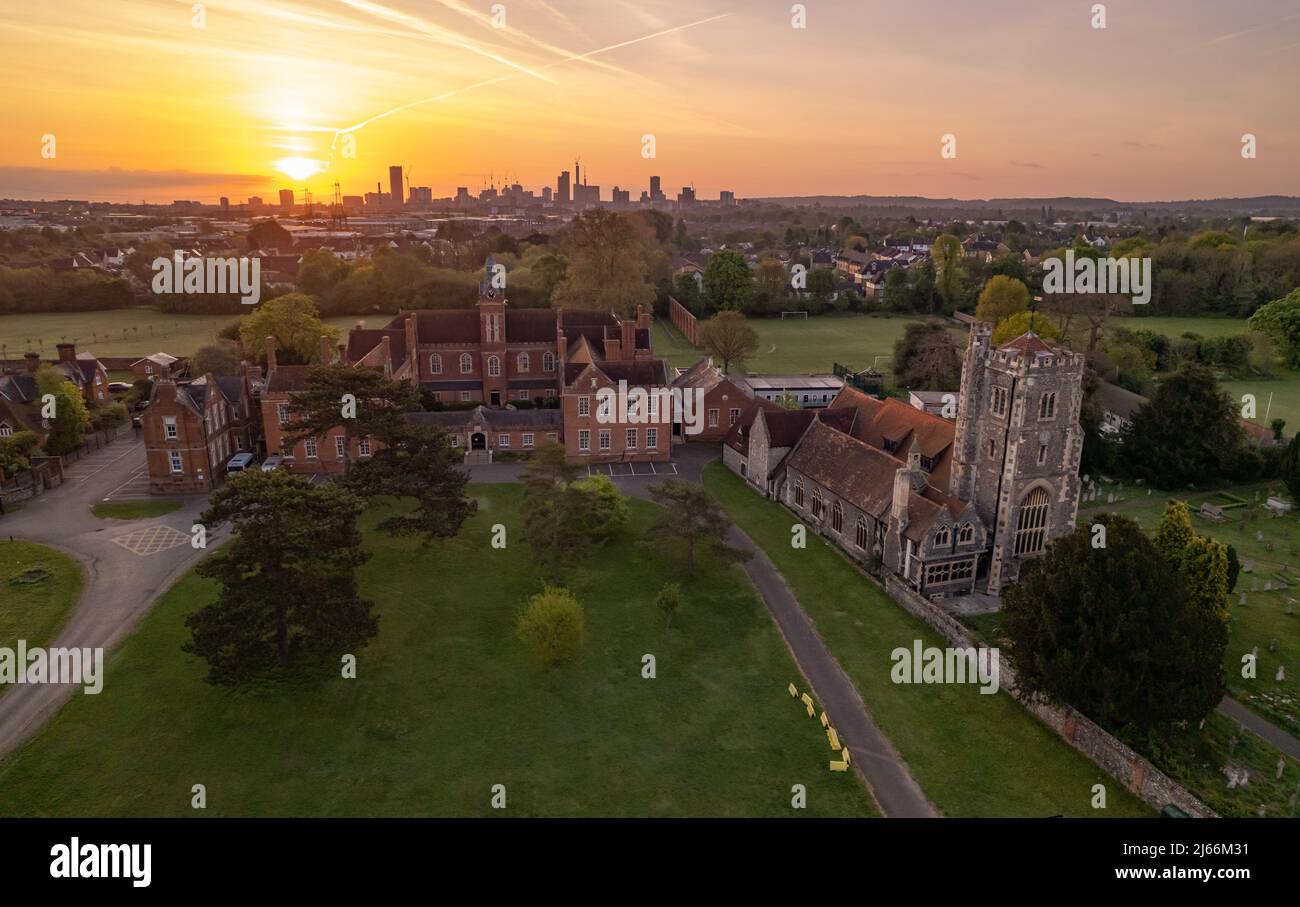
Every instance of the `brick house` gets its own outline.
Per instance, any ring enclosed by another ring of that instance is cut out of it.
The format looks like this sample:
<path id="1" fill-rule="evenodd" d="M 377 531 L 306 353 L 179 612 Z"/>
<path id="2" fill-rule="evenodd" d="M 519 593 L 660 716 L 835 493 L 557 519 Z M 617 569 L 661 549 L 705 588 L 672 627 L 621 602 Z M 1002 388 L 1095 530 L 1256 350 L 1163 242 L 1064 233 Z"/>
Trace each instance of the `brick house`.
<path id="1" fill-rule="evenodd" d="M 136 379 L 167 377 L 175 377 L 181 370 L 184 363 L 178 358 L 163 352 L 159 352 L 137 360 L 130 365 L 130 370 Z"/>
<path id="2" fill-rule="evenodd" d="M 570 379 L 566 384 L 562 407 L 566 456 L 572 462 L 588 463 L 666 461 L 671 458 L 672 432 L 673 426 L 671 409 L 661 398 L 648 401 L 646 416 L 634 418 L 630 406 L 625 413 L 614 401 L 618 394 L 634 387 L 668 388 L 667 371 L 663 360 L 625 361 L 572 362 L 565 368 Z M 615 397 L 600 395 L 602 389 Z"/>
<path id="3" fill-rule="evenodd" d="M 672 386 L 683 391 L 703 391 L 702 417 L 704 430 L 697 434 L 685 434 L 674 424 L 674 440 L 717 442 L 723 441 L 739 420 L 742 413 L 753 401 L 714 364 L 711 357 L 704 357 L 678 375 L 672 382 Z"/>
<path id="4" fill-rule="evenodd" d="M 38 353 L 28 351 L 21 362 L 11 361 L 3 363 L 4 370 L 34 376 L 42 365 L 48 365 L 77 387 L 87 405 L 92 408 L 110 401 L 108 373 L 103 364 L 91 353 L 77 353 L 74 343 L 60 343 L 56 345 L 57 359 L 42 361 Z"/>
<path id="5" fill-rule="evenodd" d="M 182 385 L 169 378 L 155 380 L 150 403 L 142 422 L 151 492 L 160 494 L 203 493 L 213 490 L 224 476 L 225 465 L 231 456 L 243 447 L 240 436 L 236 432 L 235 407 L 218 381 L 211 374 Z M 237 401 L 246 398 L 247 389 L 234 394 L 233 382 L 228 382 Z M 235 382 L 244 383 L 242 378 L 235 378 Z"/>
<path id="6" fill-rule="evenodd" d="M 409 413 L 407 418 L 412 424 L 440 428 L 449 434 L 452 446 L 464 449 L 467 453 L 467 464 L 491 462 L 493 455 L 504 453 L 527 453 L 548 442 L 559 442 L 563 433 L 562 413 L 556 409 L 495 409 L 480 405 L 472 410 Z"/>

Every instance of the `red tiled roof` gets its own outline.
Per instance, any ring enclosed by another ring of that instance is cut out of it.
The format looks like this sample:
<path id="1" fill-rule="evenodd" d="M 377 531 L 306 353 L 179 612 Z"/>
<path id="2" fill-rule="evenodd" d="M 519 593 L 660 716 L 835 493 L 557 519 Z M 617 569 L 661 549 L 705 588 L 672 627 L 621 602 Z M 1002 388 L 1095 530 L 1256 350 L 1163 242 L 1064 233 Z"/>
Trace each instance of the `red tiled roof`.
<path id="1" fill-rule="evenodd" d="M 1032 331 L 1021 335 L 998 348 L 1002 351 L 1017 352 L 1023 354 L 1053 354 L 1059 352 L 1055 347 L 1047 343 L 1038 335 Z"/>
<path id="2" fill-rule="evenodd" d="M 825 419 L 836 418 L 831 414 L 846 408 L 855 410 L 856 414 L 847 433 L 902 463 L 913 443 L 917 444 L 919 453 L 931 460 L 930 483 L 940 488 L 948 487 L 951 465 L 951 454 L 955 431 L 955 424 L 941 417 L 915 408 L 893 398 L 877 399 L 846 385 L 827 409 Z M 893 454 L 885 448 L 886 439 L 893 443 Z M 843 432 L 842 423 L 831 422 Z"/>

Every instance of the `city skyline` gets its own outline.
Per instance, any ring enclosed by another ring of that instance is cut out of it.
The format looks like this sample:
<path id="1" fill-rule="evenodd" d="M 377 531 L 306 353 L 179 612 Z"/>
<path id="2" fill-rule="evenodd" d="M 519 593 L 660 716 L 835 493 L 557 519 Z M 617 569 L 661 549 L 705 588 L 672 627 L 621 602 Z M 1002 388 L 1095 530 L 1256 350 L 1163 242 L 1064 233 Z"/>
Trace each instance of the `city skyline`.
<path id="1" fill-rule="evenodd" d="M 1108 3 L 1105 29 L 1093 28 L 1091 4 L 1039 6 L 1017 0 L 977 5 L 941 1 L 923 18 L 902 3 L 869 9 L 838 2 L 806 3 L 806 28 L 792 28 L 791 3 L 663 2 L 645 10 L 626 3 L 510 3 L 217 0 L 192 11 L 191 3 L 72 3 L 28 9 L 0 24 L 14 69 L 25 74 L 23 90 L 0 101 L 8 126 L 0 151 L 0 196 L 115 201 L 272 197 L 284 187 L 328 197 L 336 180 L 349 195 L 367 191 L 395 160 L 438 199 L 466 185 L 474 196 L 492 177 L 541 189 L 578 156 L 606 199 L 615 184 L 638 195 L 654 174 L 673 187 L 694 185 L 699 198 L 870 194 L 961 198 L 1091 196 L 1136 201 L 1300 193 L 1300 129 L 1287 118 L 1299 73 L 1300 12 L 1283 2 L 1256 3 L 1250 12 L 1226 12 L 1207 2 Z M 1241 136 L 1257 136 L 1257 158 L 1243 159 Z M 955 137 L 956 158 L 940 156 L 945 134 Z M 54 136 L 56 154 L 44 158 L 45 136 Z M 92 26 L 112 15 L 111 32 Z"/>

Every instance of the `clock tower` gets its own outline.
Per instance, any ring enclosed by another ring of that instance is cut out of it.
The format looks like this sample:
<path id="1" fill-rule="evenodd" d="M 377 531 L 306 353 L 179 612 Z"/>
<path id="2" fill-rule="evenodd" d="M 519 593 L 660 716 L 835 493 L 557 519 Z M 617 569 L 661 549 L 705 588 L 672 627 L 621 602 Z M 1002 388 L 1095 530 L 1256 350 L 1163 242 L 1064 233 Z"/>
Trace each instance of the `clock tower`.
<path id="1" fill-rule="evenodd" d="M 493 406 L 504 406 L 508 398 L 508 365 L 506 351 L 506 329 L 505 268 L 489 256 L 486 261 L 484 277 L 480 280 L 478 307 L 480 327 L 480 352 L 483 381 L 483 401 Z"/>

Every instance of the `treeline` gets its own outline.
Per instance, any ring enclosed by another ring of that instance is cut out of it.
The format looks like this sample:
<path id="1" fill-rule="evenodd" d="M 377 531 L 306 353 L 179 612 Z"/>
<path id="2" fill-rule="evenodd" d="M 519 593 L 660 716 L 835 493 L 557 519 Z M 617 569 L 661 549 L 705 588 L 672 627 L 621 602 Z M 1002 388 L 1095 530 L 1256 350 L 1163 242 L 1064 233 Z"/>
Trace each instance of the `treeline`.
<path id="1" fill-rule="evenodd" d="M 74 312 L 124 308 L 135 304 L 134 294 L 126 281 L 87 271 L 53 271 L 43 268 L 15 269 L 0 265 L 0 314 L 17 314 L 39 312 Z"/>

